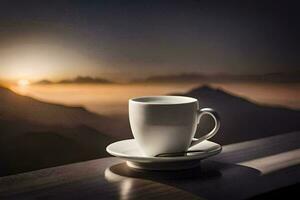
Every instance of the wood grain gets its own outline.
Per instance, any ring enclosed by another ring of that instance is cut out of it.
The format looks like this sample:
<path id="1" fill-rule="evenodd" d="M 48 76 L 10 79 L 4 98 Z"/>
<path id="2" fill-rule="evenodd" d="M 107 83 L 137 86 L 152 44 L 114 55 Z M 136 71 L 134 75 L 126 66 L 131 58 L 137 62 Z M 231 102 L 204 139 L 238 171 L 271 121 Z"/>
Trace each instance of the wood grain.
<path id="1" fill-rule="evenodd" d="M 200 167 L 194 169 L 171 172 L 162 172 L 133 170 L 127 167 L 125 163 L 120 159 L 111 157 L 56 167 L 0 178 L 0 199 L 243 199 L 247 198 L 299 182 L 300 178 L 300 168 L 299 163 L 294 161 L 299 157 L 299 153 L 293 154 L 288 152 L 299 152 L 299 131 L 285 135 L 288 137 L 277 136 L 231 145 L 225 146 L 223 152 L 217 156 L 203 161 Z M 285 163 L 284 167 L 276 168 L 273 167 L 271 172 L 264 174 L 260 167 L 265 166 L 263 162 L 269 162 L 272 158 L 272 165 L 283 166 L 279 163 L 285 162 L 287 158 L 281 155 L 288 155 L 289 160 L 293 160 L 290 165 Z"/>

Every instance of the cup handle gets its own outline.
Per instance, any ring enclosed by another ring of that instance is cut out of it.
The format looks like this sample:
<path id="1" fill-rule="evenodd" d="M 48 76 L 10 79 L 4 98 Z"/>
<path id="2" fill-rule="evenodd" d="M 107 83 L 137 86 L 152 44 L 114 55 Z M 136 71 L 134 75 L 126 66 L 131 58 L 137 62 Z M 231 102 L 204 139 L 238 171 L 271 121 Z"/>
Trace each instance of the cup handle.
<path id="1" fill-rule="evenodd" d="M 220 118 L 216 111 L 210 108 L 204 108 L 197 111 L 198 123 L 198 127 L 202 116 L 207 114 L 211 116 L 214 120 L 215 124 L 214 128 L 207 134 L 199 138 L 193 138 L 190 146 L 193 146 L 200 143 L 201 142 L 210 138 L 214 136 L 218 131 L 220 127 Z"/>

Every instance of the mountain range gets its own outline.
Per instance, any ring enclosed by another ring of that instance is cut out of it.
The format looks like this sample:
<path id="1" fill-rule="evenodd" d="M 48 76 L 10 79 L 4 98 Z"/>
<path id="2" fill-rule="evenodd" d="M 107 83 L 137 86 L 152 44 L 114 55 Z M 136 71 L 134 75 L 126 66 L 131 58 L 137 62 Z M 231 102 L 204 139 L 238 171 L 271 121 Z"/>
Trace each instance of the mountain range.
<path id="1" fill-rule="evenodd" d="M 42 85 L 53 84 L 104 84 L 113 83 L 112 81 L 105 79 L 97 77 L 83 76 L 77 76 L 76 78 L 72 79 L 66 79 L 58 81 L 51 81 L 46 79 L 33 83 L 36 84 Z"/>
<path id="2" fill-rule="evenodd" d="M 162 75 L 152 76 L 145 78 L 134 79 L 129 81 L 128 83 L 192 83 L 199 83 L 204 82 L 208 83 L 227 82 L 257 82 L 280 83 L 300 83 L 300 70 L 295 72 L 281 72 L 262 74 L 253 74 L 241 75 L 221 73 L 207 75 L 209 74 L 193 73 L 185 73 L 169 75 Z M 114 81 L 103 78 L 86 76 L 77 76 L 76 78 L 70 79 L 66 79 L 58 81 L 53 81 L 45 79 L 34 83 L 39 85 L 58 84 L 106 84 L 121 83 L 123 82 Z"/>
<path id="3" fill-rule="evenodd" d="M 194 82 L 198 83 L 201 82 L 213 83 L 220 82 L 239 82 L 248 81 L 277 83 L 300 83 L 300 72 L 296 72 L 283 72 L 263 74 L 236 75 L 232 74 L 225 74 L 223 73 L 207 75 L 208 74 L 194 73 L 186 73 L 170 75 L 153 76 L 143 79 L 137 79 L 132 82 L 139 83 L 171 83 Z"/>

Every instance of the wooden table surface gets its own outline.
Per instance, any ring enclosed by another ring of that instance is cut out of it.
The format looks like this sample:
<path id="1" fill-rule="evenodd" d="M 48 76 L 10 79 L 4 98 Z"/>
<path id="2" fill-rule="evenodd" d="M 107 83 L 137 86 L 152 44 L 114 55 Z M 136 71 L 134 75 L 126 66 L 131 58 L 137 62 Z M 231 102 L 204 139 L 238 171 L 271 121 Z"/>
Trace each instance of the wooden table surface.
<path id="1" fill-rule="evenodd" d="M 39 170 L 0 178 L 0 199 L 157 199 L 244 199 L 283 187 L 299 183 L 300 177 L 300 132 L 287 133 L 288 134 L 225 146 L 220 154 L 209 159 L 203 161 L 200 167 L 188 170 L 169 172 L 146 171 L 133 170 L 127 167 L 124 161 L 117 158 L 111 157 Z"/>

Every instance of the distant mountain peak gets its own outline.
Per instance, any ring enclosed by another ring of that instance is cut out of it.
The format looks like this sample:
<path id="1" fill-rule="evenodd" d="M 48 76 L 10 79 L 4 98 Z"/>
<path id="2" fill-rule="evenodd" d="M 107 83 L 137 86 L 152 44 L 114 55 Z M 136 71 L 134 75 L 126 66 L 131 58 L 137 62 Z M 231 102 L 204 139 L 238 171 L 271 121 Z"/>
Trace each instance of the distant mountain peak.
<path id="1" fill-rule="evenodd" d="M 209 85 L 206 84 L 202 86 L 194 89 L 191 91 L 208 91 L 209 92 L 217 90 L 218 89 L 216 89 Z"/>
<path id="2" fill-rule="evenodd" d="M 223 90 L 218 88 L 215 88 L 209 85 L 204 85 L 202 86 L 201 86 L 197 88 L 195 88 L 188 92 L 190 94 L 207 95 L 216 95 L 221 96 L 219 95 L 231 96 L 235 96 L 231 94 L 226 91 Z"/>
<path id="3" fill-rule="evenodd" d="M 37 82 L 34 84 L 52 84 L 55 83 L 47 79 L 43 79 L 43 80 Z"/>
<path id="4" fill-rule="evenodd" d="M 80 83 L 78 84 L 83 83 L 112 83 L 111 81 L 101 78 L 97 77 L 83 76 L 77 76 L 76 78 L 72 79 L 59 81 L 58 83 Z"/>
<path id="5" fill-rule="evenodd" d="M 45 79 L 37 82 L 34 84 L 72 84 L 70 83 L 79 84 L 100 84 L 113 83 L 112 81 L 102 78 L 98 77 L 82 76 L 78 76 L 72 79 L 67 79 L 61 80 L 56 82 Z"/>

